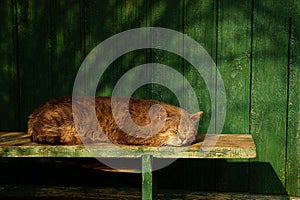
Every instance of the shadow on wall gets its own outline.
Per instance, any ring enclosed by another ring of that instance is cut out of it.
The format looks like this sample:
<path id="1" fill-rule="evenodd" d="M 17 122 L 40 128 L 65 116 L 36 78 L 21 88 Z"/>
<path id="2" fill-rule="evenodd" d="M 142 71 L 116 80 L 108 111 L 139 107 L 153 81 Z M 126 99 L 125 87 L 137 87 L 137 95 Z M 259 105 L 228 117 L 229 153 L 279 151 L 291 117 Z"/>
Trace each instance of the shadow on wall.
<path id="1" fill-rule="evenodd" d="M 190 36 L 198 40 L 205 38 L 203 46 L 213 55 L 216 51 L 214 43 L 216 35 L 211 33 L 211 29 L 223 28 L 225 27 L 217 27 L 216 13 L 218 4 L 211 1 L 181 1 L 177 4 L 170 0 L 156 1 L 96 1 L 50 1 L 0 1 L 0 21 L 6 28 L 0 32 L 0 60 L 1 68 L 0 87 L 2 92 L 0 96 L 1 103 L 0 108 L 2 112 L 8 114 L 0 118 L 0 130 L 25 130 L 27 117 L 36 107 L 48 98 L 72 92 L 72 86 L 77 71 L 86 54 L 97 45 L 107 38 L 122 31 L 137 27 L 154 26 L 169 28 L 183 32 L 187 32 Z M 150 53 L 146 59 L 143 58 L 145 51 L 140 54 L 133 54 L 118 62 L 118 68 L 108 73 L 109 80 L 102 83 L 101 88 L 108 89 L 108 93 L 112 90 L 113 84 L 128 65 L 134 66 L 146 62 L 152 61 L 162 63 L 166 62 L 179 71 L 189 74 L 189 70 L 183 69 L 177 57 L 171 57 L 162 53 Z M 270 10 L 263 4 L 256 7 L 255 14 L 256 23 L 254 28 L 258 33 L 261 29 L 264 34 L 254 35 L 259 40 L 268 41 L 270 47 L 279 47 L 286 42 L 282 35 L 276 35 L 276 39 L 270 40 L 267 26 L 259 19 L 275 19 L 280 26 L 284 26 L 284 19 L 280 16 L 287 16 L 286 11 Z M 234 12 L 245 4 L 242 2 L 235 2 L 234 4 L 224 3 L 220 9 L 227 10 Z M 152 96 L 160 96 L 165 90 L 152 87 L 146 90 L 142 96 L 150 97 L 149 92 L 154 89 Z M 270 52 L 257 49 L 256 54 L 277 61 L 278 57 Z M 227 60 L 233 63 L 239 55 L 224 54 L 218 56 L 218 61 Z M 249 20 L 248 11 L 240 16 L 246 24 Z M 238 31 L 231 37 L 236 39 L 243 38 Z M 197 31 L 201 31 L 203 25 L 206 30 L 199 35 Z M 158 97 L 167 101 L 174 98 Z M 201 93 L 201 88 L 196 91 Z M 139 58 L 142 62 L 136 62 Z"/>

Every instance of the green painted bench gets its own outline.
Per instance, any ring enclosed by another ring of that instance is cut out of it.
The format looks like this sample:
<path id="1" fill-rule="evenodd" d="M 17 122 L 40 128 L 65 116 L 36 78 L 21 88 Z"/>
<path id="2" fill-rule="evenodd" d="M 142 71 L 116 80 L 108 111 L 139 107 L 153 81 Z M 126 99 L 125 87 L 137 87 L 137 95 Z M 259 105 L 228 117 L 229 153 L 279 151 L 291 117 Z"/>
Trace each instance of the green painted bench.
<path id="1" fill-rule="evenodd" d="M 65 146 L 45 145 L 41 145 L 31 142 L 29 137 L 26 133 L 20 132 L 0 132 L 0 157 L 34 157 L 63 158 L 67 157 L 78 158 L 87 158 L 91 157 L 106 158 L 142 158 L 142 200 L 152 199 L 152 182 L 153 178 L 152 169 L 153 158 L 196 158 L 201 159 L 205 158 L 218 159 L 247 158 L 256 158 L 256 148 L 251 135 L 247 134 L 213 134 L 201 135 L 197 138 L 198 142 L 188 147 L 159 147 L 133 146 L 120 146 L 122 150 L 114 145 L 105 143 L 91 145 L 87 148 L 83 145 Z"/>

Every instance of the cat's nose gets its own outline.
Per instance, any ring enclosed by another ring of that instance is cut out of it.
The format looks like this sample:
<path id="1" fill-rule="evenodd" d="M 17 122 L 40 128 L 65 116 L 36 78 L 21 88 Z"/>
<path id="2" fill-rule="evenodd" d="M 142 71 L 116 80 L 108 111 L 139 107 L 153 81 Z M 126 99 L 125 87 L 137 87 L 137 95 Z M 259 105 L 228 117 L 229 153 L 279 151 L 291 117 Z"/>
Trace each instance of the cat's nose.
<path id="1" fill-rule="evenodd" d="M 183 142 L 186 138 L 186 136 L 184 135 L 179 135 L 179 139 Z"/>

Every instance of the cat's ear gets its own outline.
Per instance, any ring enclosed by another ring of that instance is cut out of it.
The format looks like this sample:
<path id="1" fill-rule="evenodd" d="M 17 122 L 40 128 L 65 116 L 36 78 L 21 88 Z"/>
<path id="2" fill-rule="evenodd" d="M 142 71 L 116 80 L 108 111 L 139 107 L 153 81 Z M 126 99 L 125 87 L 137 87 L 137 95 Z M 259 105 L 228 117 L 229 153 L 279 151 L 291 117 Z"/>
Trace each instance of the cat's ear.
<path id="1" fill-rule="evenodd" d="M 197 123 L 202 115 L 203 115 L 203 112 L 201 111 L 190 115 L 191 120 L 195 123 Z"/>

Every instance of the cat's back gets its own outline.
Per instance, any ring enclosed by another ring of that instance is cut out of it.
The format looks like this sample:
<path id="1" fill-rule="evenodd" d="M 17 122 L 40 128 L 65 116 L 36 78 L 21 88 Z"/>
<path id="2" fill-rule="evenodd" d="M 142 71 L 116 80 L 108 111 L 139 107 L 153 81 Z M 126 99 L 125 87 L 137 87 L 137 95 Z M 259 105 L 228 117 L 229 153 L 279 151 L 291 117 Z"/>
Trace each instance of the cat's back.
<path id="1" fill-rule="evenodd" d="M 33 113 L 29 116 L 28 127 L 28 132 L 31 136 L 32 140 L 39 143 L 58 144 L 81 144 L 82 138 L 90 142 L 98 142 L 104 140 L 102 134 L 99 135 L 99 124 L 108 139 L 115 143 L 126 144 L 149 145 L 156 146 L 164 144 L 164 140 L 168 140 L 171 130 L 172 136 L 177 134 L 173 130 L 178 129 L 182 109 L 178 107 L 153 100 L 148 100 L 125 97 L 105 97 L 99 96 L 95 97 L 79 96 L 64 96 L 55 98 L 49 100 L 35 109 Z M 146 127 L 154 128 L 162 123 L 159 121 L 164 121 L 165 125 L 158 134 L 152 136 Z M 122 128 L 129 128 L 130 135 L 125 133 Z M 94 118 L 93 111 L 96 115 L 97 119 Z M 152 106 L 158 104 L 162 106 Z M 140 135 L 145 136 L 140 139 Z M 139 125 L 133 127 L 134 124 Z M 129 120 L 132 119 L 133 123 Z"/>

